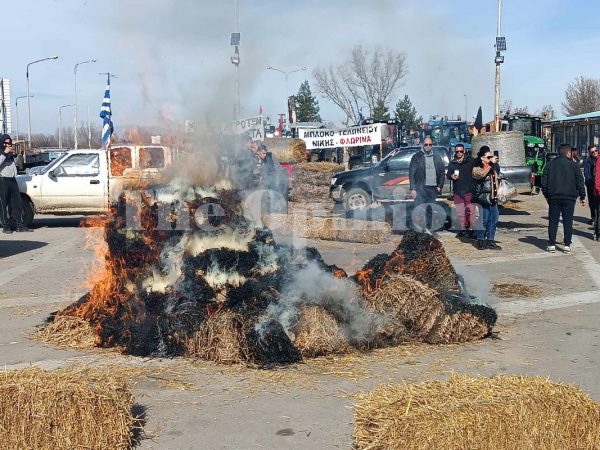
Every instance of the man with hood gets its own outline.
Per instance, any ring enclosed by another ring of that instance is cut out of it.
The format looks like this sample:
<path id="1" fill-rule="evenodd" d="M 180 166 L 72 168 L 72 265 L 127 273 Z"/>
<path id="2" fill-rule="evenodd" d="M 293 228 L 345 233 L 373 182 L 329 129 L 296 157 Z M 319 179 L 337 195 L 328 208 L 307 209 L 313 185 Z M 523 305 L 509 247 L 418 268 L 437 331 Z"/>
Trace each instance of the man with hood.
<path id="1" fill-rule="evenodd" d="M 15 221 L 18 232 L 32 231 L 26 227 L 23 222 L 23 212 L 20 193 L 16 179 L 17 171 L 16 162 L 16 151 L 12 144 L 12 138 L 7 134 L 1 135 L 2 148 L 0 152 L 0 216 L 2 220 L 3 228 L 3 233 L 12 233 L 8 211 L 9 202 L 11 207 L 11 218 Z"/>

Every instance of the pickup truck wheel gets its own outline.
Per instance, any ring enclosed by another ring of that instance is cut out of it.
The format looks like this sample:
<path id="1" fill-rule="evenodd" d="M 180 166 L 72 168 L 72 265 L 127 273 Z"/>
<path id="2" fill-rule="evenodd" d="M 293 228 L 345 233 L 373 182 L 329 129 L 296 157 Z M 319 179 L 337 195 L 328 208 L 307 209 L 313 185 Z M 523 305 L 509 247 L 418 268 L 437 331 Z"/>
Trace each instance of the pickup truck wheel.
<path id="1" fill-rule="evenodd" d="M 346 211 L 354 211 L 366 208 L 371 204 L 371 197 L 364 189 L 358 188 L 351 188 L 345 193 L 344 198 L 344 207 Z"/>
<path id="2" fill-rule="evenodd" d="M 33 221 L 34 215 L 34 207 L 30 199 L 24 196 L 21 196 L 23 213 L 23 222 L 25 226 L 30 227 Z"/>

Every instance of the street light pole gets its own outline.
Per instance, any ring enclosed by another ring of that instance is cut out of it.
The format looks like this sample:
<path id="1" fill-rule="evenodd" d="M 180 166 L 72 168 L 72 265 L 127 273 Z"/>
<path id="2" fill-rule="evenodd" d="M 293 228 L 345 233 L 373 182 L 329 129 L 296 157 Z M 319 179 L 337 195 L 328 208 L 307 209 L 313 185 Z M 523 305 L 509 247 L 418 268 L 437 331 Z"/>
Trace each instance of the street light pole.
<path id="1" fill-rule="evenodd" d="M 306 67 L 299 68 L 289 71 L 285 71 L 268 65 L 267 70 L 273 70 L 282 73 L 285 77 L 285 85 L 284 89 L 285 89 L 284 95 L 285 99 L 285 107 L 284 112 L 287 117 L 288 103 L 288 78 L 290 74 L 302 71 L 306 71 Z M 286 128 L 289 128 L 289 120 L 286 120 Z"/>
<path id="2" fill-rule="evenodd" d="M 497 46 L 496 56 L 495 63 L 496 61 L 495 82 L 495 113 L 494 117 L 495 129 L 496 132 L 500 131 L 500 113 L 499 109 L 500 95 L 500 65 L 503 59 L 500 55 L 500 51 Z M 502 4 L 502 0 L 498 0 L 497 32 L 496 38 L 500 37 L 501 33 L 501 20 Z"/>
<path id="3" fill-rule="evenodd" d="M 31 96 L 30 94 L 29 73 L 29 67 L 34 64 L 48 60 L 58 59 L 58 56 L 51 57 L 45 58 L 28 63 L 26 69 L 26 83 L 27 93 L 28 115 L 28 150 L 31 151 L 31 123 L 30 104 L 30 100 Z"/>
<path id="4" fill-rule="evenodd" d="M 59 149 L 62 150 L 62 109 L 67 107 L 74 106 L 70 104 L 67 105 L 63 105 L 58 108 L 58 141 Z"/>
<path id="5" fill-rule="evenodd" d="M 464 94 L 465 102 L 465 114 L 464 119 L 468 124 L 469 119 L 468 118 L 468 99 L 467 94 Z"/>
<path id="6" fill-rule="evenodd" d="M 78 150 L 78 140 L 77 131 L 78 115 L 77 82 L 77 66 L 88 63 L 92 63 L 96 62 L 96 58 L 91 60 L 83 61 L 75 64 L 74 69 L 74 85 L 75 89 L 74 106 L 73 130 L 74 138 L 74 148 Z"/>
<path id="7" fill-rule="evenodd" d="M 16 97 L 15 101 L 16 127 L 16 140 L 19 140 L 19 121 L 18 104 L 18 100 L 23 98 L 27 98 L 27 96 L 18 96 L 20 97 Z M 30 97 L 34 97 L 33 95 Z"/>

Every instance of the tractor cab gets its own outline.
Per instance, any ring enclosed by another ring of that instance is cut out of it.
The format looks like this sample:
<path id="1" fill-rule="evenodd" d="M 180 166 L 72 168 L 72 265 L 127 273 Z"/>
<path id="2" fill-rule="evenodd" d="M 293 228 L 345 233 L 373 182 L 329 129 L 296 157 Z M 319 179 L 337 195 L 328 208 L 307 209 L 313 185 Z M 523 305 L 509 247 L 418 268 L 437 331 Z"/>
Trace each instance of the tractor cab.
<path id="1" fill-rule="evenodd" d="M 446 118 L 441 119 L 433 118 L 427 122 L 424 128 L 424 135 L 428 135 L 432 140 L 434 145 L 443 146 L 451 148 L 460 143 L 462 143 L 467 151 L 471 151 L 471 136 L 468 129 L 468 125 L 466 121 L 458 120 L 449 120 Z"/>

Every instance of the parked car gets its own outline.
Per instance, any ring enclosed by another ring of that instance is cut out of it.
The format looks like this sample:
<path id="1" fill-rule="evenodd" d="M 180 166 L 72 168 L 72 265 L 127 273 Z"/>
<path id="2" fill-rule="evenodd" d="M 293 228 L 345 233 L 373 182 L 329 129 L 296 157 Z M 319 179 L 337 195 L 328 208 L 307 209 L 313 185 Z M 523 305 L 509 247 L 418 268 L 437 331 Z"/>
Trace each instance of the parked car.
<path id="1" fill-rule="evenodd" d="M 421 150 L 421 146 L 414 146 L 397 149 L 391 152 L 379 162 L 369 167 L 346 171 L 334 175 L 331 180 L 330 191 L 330 196 L 336 203 L 343 203 L 346 213 L 366 208 L 374 202 L 383 203 L 395 203 L 413 201 L 409 196 L 409 167 L 411 158 L 416 152 Z M 441 146 L 435 146 L 432 151 L 440 155 L 446 168 L 449 162 L 449 149 Z M 449 183 L 445 183 L 443 193 L 450 193 Z"/>
<path id="2" fill-rule="evenodd" d="M 16 176 L 23 203 L 25 224 L 30 226 L 35 214 L 55 214 L 62 215 L 97 214 L 106 212 L 126 184 L 139 179 L 157 179 L 162 170 L 172 164 L 177 151 L 165 146 L 155 145 L 139 146 L 138 145 L 115 145 L 109 150 L 72 150 L 65 153 L 36 173 Z"/>

